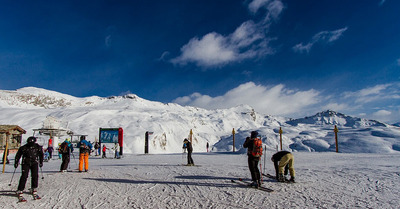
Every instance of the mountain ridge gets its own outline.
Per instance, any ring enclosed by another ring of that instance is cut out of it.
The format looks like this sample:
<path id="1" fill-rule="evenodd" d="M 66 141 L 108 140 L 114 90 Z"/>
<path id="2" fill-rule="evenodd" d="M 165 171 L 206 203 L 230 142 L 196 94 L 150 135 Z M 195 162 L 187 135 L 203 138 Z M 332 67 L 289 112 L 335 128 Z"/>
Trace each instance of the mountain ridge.
<path id="1" fill-rule="evenodd" d="M 183 139 L 188 137 L 189 131 L 193 130 L 193 144 L 195 151 L 204 151 L 207 141 L 212 147 L 213 151 L 230 151 L 235 146 L 236 150 L 242 150 L 242 142 L 252 130 L 258 130 L 263 139 L 263 143 L 270 149 L 276 149 L 280 127 L 284 132 L 283 138 L 284 149 L 295 151 L 333 151 L 333 125 L 337 125 L 343 134 L 342 146 L 354 147 L 346 151 L 369 152 L 393 152 L 398 151 L 400 134 L 394 127 L 377 121 L 357 118 L 349 116 L 330 110 L 324 111 L 311 116 L 297 119 L 261 114 L 257 112 L 249 105 L 241 105 L 231 108 L 210 110 L 171 103 L 164 103 L 145 100 L 134 94 L 104 98 L 96 96 L 80 98 L 48 90 L 33 87 L 29 87 L 14 91 L 0 90 L 0 123 L 7 124 L 17 124 L 27 130 L 27 135 L 33 134 L 32 130 L 40 127 L 45 119 L 50 116 L 67 122 L 68 128 L 79 134 L 87 134 L 91 142 L 95 141 L 98 136 L 98 129 L 108 127 L 122 127 L 124 131 L 125 142 L 124 151 L 131 153 L 143 153 L 144 139 L 144 132 L 149 131 L 154 132 L 151 139 L 151 153 L 162 153 L 181 152 L 182 143 Z M 361 138 L 367 138 L 373 141 L 367 143 L 372 144 L 379 140 L 382 148 L 377 151 L 368 146 L 362 150 L 355 149 L 356 145 L 353 141 L 365 143 Z M 238 139 L 236 144 L 232 145 L 232 132 L 234 128 Z M 46 136 L 40 136 L 45 140 Z"/>

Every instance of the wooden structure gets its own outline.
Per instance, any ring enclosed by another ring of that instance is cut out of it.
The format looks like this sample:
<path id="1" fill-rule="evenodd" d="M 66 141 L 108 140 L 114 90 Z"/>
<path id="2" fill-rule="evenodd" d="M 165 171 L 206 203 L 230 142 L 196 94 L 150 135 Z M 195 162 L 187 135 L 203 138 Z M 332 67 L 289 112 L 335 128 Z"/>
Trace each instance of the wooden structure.
<path id="1" fill-rule="evenodd" d="M 17 125 L 0 125 L 0 149 L 3 150 L 4 150 L 7 143 L 8 141 L 8 149 L 17 149 L 20 147 L 22 138 L 22 134 L 24 134 L 27 132 L 26 131 Z"/>

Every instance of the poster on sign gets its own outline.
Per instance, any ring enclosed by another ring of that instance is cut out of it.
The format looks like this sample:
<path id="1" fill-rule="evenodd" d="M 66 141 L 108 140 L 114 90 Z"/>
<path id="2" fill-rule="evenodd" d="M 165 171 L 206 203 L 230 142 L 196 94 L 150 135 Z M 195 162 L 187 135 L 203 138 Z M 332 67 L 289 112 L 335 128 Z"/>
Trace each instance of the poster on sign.
<path id="1" fill-rule="evenodd" d="M 122 156 L 123 140 L 123 129 L 121 128 L 100 128 L 99 131 L 99 138 L 100 144 L 107 143 L 111 143 L 115 144 L 118 143 L 120 148 L 120 153 Z"/>

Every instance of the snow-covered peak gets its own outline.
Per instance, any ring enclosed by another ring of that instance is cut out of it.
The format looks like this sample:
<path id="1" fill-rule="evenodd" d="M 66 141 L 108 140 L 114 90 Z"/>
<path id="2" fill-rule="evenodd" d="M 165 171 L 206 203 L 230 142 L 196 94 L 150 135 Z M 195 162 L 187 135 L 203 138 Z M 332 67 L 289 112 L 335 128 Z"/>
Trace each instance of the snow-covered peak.
<path id="1" fill-rule="evenodd" d="M 306 117 L 287 121 L 288 124 L 296 126 L 296 125 L 301 124 L 306 124 L 327 125 L 336 125 L 350 127 L 354 127 L 377 126 L 386 126 L 386 124 L 373 120 L 364 119 L 350 116 L 330 110 L 326 110 L 326 111 L 321 112 L 309 117 Z"/>

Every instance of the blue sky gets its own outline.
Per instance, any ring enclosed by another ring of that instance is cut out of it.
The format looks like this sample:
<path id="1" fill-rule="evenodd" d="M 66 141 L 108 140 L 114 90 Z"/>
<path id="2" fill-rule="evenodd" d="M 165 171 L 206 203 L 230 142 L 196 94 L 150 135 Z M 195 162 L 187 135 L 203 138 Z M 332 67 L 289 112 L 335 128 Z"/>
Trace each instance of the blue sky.
<path id="1" fill-rule="evenodd" d="M 258 112 L 295 118 L 310 115 L 323 110 L 330 109 L 350 115 L 390 122 L 400 122 L 400 114 L 400 1 L 394 0 L 204 0 L 169 1 L 158 0 L 95 1 L 1 1 L 0 14 L 0 72 L 3 74 L 0 89 L 11 90 L 31 86 L 52 90 L 79 97 L 96 95 L 102 97 L 132 93 L 149 100 L 164 102 L 174 102 L 206 108 L 225 108 L 248 103 Z"/>

